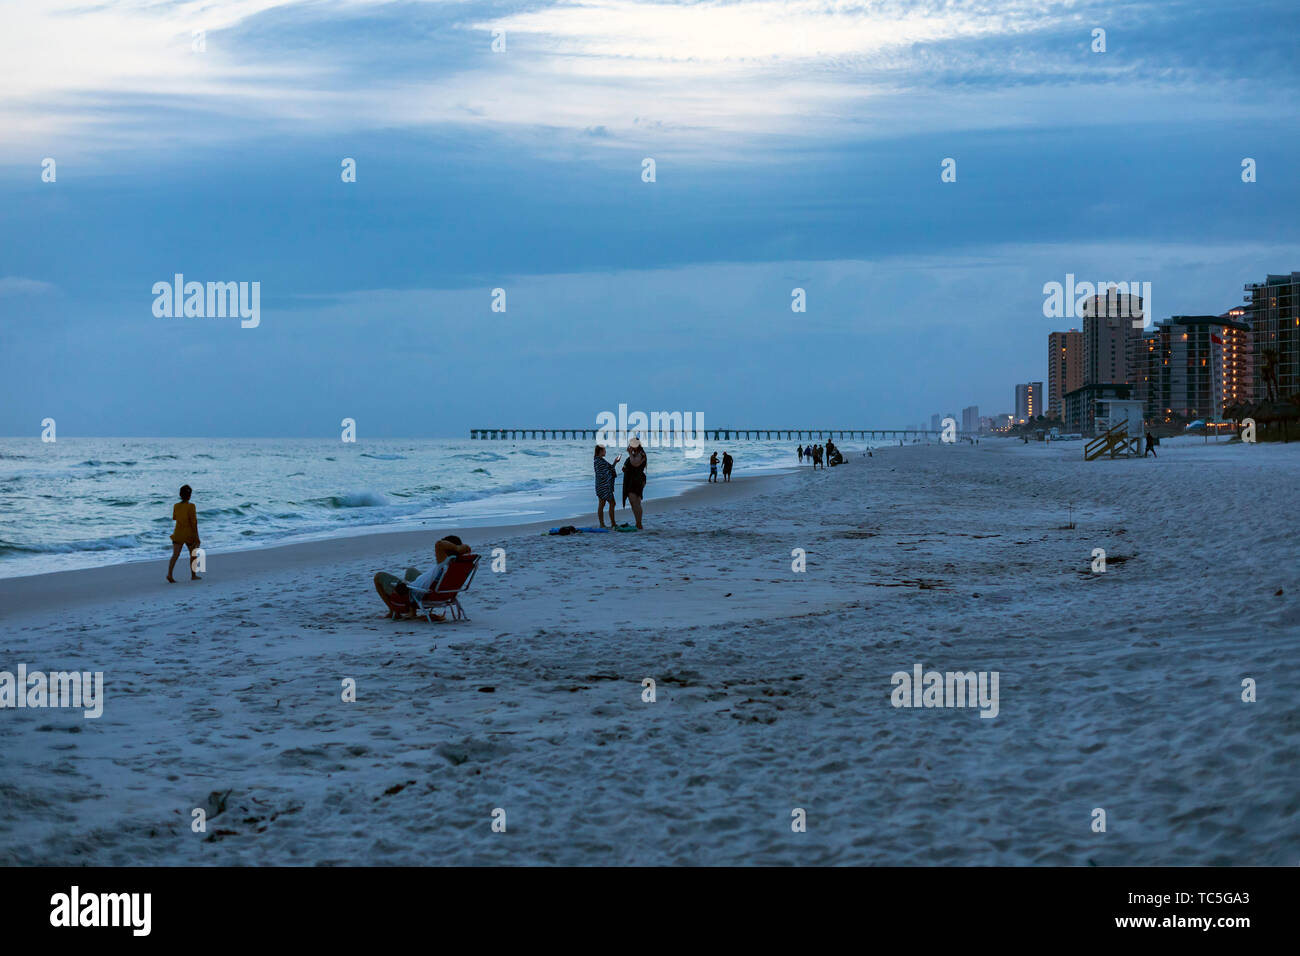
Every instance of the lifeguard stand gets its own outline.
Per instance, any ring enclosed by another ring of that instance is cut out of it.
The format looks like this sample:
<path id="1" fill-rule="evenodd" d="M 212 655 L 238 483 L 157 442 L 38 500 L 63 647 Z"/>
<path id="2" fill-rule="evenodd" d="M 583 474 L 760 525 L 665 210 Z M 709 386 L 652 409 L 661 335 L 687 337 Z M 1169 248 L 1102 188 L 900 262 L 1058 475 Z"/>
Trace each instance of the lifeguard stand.
<path id="1" fill-rule="evenodd" d="M 1142 453 L 1144 403 L 1139 400 L 1110 398 L 1097 398 L 1095 404 L 1095 427 L 1099 435 L 1085 445 L 1085 460 L 1094 460 L 1105 455 L 1111 457 L 1140 457 Z"/>

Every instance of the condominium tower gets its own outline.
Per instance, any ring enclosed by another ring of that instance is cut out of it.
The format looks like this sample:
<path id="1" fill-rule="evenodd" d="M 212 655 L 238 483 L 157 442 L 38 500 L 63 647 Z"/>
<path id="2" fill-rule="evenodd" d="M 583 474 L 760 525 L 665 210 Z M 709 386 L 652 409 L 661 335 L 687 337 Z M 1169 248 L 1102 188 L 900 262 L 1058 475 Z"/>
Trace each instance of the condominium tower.
<path id="1" fill-rule="evenodd" d="M 1049 332 L 1047 403 L 1047 415 L 1052 418 L 1063 418 L 1063 395 L 1084 385 L 1083 370 L 1083 332 L 1072 329 L 1065 332 Z"/>

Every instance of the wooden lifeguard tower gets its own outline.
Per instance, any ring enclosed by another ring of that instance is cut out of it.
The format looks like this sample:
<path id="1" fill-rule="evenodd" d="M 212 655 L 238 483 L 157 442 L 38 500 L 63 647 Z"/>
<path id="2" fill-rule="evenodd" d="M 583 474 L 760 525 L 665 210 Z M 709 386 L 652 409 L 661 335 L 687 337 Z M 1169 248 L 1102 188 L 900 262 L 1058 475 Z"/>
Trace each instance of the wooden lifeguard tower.
<path id="1" fill-rule="evenodd" d="M 1139 400 L 1108 398 L 1096 399 L 1095 425 L 1098 435 L 1084 445 L 1085 460 L 1091 461 L 1104 456 L 1111 458 L 1122 457 L 1141 457 L 1143 452 L 1143 402 Z"/>

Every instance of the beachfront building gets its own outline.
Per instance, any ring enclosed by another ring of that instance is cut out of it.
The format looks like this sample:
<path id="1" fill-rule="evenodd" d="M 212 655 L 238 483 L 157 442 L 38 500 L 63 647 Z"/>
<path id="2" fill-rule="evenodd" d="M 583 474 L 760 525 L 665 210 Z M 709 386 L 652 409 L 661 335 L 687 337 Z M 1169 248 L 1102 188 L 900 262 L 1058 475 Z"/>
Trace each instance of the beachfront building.
<path id="1" fill-rule="evenodd" d="M 1256 388 L 1256 372 L 1253 354 L 1253 331 L 1249 323 L 1247 311 L 1242 308 L 1233 308 L 1219 317 L 1230 320 L 1222 324 L 1219 337 L 1223 341 L 1213 344 L 1222 346 L 1220 360 L 1215 369 L 1212 387 L 1218 398 L 1219 403 L 1215 418 L 1225 419 L 1224 409 L 1236 404 L 1250 404 Z"/>
<path id="2" fill-rule="evenodd" d="M 1029 421 L 1044 413 L 1043 402 L 1043 384 L 1041 381 L 1015 385 L 1015 423 L 1023 423 Z"/>
<path id="3" fill-rule="evenodd" d="M 978 406 L 973 405 L 964 408 L 962 412 L 961 427 L 963 432 L 971 434 L 977 434 L 980 430 L 980 419 Z"/>
<path id="4" fill-rule="evenodd" d="M 1252 330 L 1251 345 L 1254 376 L 1254 401 L 1267 401 L 1270 379 L 1274 385 L 1275 398 L 1282 400 L 1300 392 L 1300 272 L 1292 272 L 1288 275 L 1268 275 L 1263 283 L 1253 283 L 1245 285 L 1247 320 Z"/>
<path id="5" fill-rule="evenodd" d="M 1131 363 L 1135 362 L 1142 347 L 1145 320 L 1143 300 L 1139 296 L 1110 294 L 1103 296 L 1094 296 L 1084 302 L 1084 314 L 1082 338 L 1083 362 L 1083 384 L 1133 384 L 1129 369 Z"/>
<path id="6" fill-rule="evenodd" d="M 1111 402 L 1129 403 L 1133 387 L 1125 383 L 1098 383 L 1084 385 L 1066 394 L 1063 398 L 1066 432 L 1092 437 L 1097 434 L 1097 421 L 1109 422 L 1112 416 Z"/>
<path id="7" fill-rule="evenodd" d="M 1234 309 L 1221 315 L 1175 316 L 1157 323 L 1144 338 L 1140 357 L 1133 365 L 1134 397 L 1142 402 L 1147 421 L 1174 424 L 1195 420 L 1222 421 L 1226 406 L 1253 400 L 1253 362 L 1250 356 L 1251 328 L 1244 320 L 1244 310 Z"/>
<path id="8" fill-rule="evenodd" d="M 1068 331 L 1049 333 L 1048 377 L 1047 390 L 1047 413 L 1049 418 L 1061 418 L 1063 414 L 1063 395 L 1084 385 L 1083 370 L 1083 332 L 1072 329 Z"/>
<path id="9" fill-rule="evenodd" d="M 930 431 L 940 431 L 942 427 L 942 414 L 938 413 L 933 413 L 930 418 Z"/>

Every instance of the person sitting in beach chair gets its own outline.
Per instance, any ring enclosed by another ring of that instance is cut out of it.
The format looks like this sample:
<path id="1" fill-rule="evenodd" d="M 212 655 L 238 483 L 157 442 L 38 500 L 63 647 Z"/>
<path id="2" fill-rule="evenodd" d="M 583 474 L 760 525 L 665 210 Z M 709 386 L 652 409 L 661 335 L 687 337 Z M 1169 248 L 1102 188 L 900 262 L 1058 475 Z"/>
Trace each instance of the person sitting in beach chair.
<path id="1" fill-rule="evenodd" d="M 451 591 L 451 600 L 439 600 L 440 592 L 448 590 L 438 586 L 445 574 L 452 558 L 463 556 L 474 557 L 473 564 L 477 565 L 477 556 L 471 556 L 471 549 L 457 535 L 448 535 L 435 543 L 435 566 L 422 574 L 415 568 L 407 568 L 404 579 L 386 572 L 379 572 L 374 577 L 374 583 L 377 591 L 389 610 L 386 619 L 414 618 L 423 611 L 432 620 L 443 621 L 446 616 L 432 613 L 431 606 L 452 606 L 459 616 L 464 616 L 454 596 L 467 585 L 474 568 L 468 569 L 468 576 Z M 435 599 L 429 600 L 431 593 Z"/>

